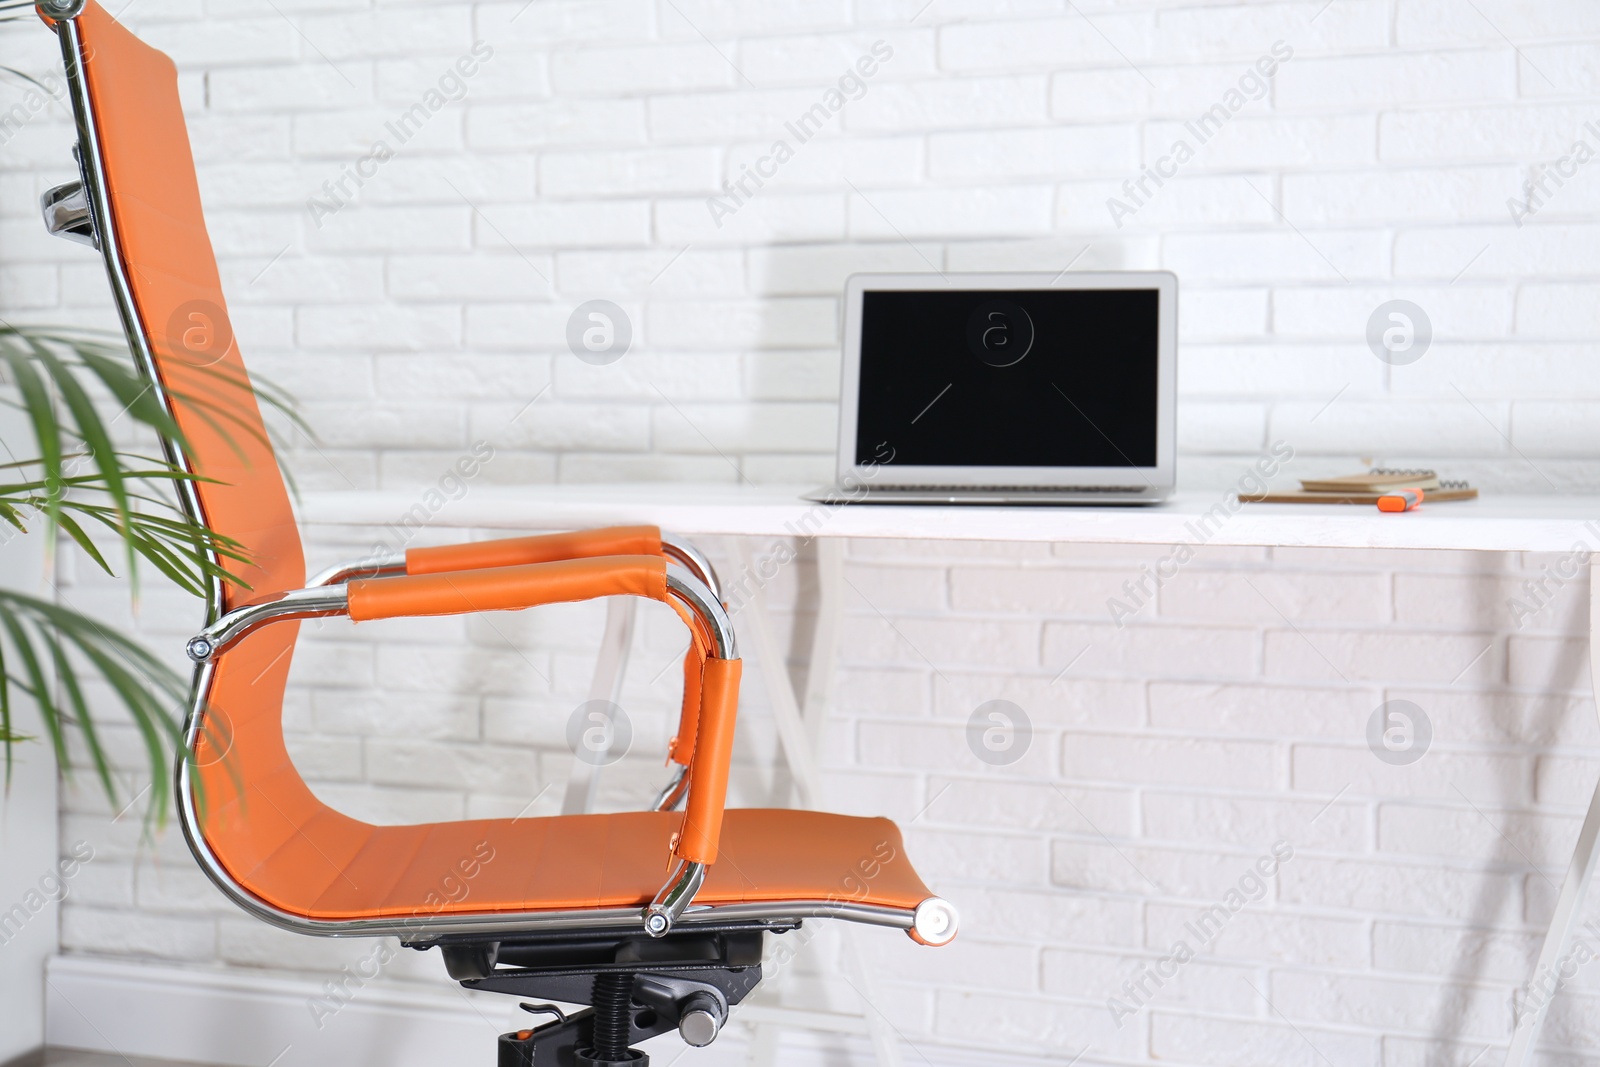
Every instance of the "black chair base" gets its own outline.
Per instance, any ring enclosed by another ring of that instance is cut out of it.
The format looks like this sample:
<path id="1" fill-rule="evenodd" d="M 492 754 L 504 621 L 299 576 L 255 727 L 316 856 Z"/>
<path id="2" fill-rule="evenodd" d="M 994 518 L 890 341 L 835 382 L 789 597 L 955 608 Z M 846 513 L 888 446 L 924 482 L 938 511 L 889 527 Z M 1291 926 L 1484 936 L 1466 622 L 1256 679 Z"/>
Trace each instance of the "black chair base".
<path id="1" fill-rule="evenodd" d="M 640 928 L 514 935 L 493 942 L 458 936 L 409 945 L 418 949 L 440 947 L 450 974 L 466 988 L 503 993 L 542 1002 L 522 1004 L 529 1013 L 554 1015 L 553 1022 L 500 1036 L 497 1067 L 648 1067 L 648 1056 L 631 1046 L 677 1028 L 689 1045 L 706 1046 L 718 1035 L 731 1010 L 760 984 L 764 934 L 792 931 L 799 922 L 732 923 L 652 938 Z M 568 1013 L 548 1001 L 590 1006 Z"/>

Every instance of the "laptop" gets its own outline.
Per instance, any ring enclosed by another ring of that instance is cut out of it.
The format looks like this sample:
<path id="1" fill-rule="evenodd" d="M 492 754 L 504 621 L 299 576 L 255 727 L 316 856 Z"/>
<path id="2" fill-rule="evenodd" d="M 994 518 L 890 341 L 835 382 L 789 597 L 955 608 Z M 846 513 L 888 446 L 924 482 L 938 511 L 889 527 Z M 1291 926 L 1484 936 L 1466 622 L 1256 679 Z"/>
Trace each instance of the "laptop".
<path id="1" fill-rule="evenodd" d="M 1147 504 L 1169 498 L 1175 479 L 1177 277 L 1168 271 L 1049 273 L 856 274 L 847 280 L 837 484 L 806 496 L 824 503 L 972 504 Z"/>

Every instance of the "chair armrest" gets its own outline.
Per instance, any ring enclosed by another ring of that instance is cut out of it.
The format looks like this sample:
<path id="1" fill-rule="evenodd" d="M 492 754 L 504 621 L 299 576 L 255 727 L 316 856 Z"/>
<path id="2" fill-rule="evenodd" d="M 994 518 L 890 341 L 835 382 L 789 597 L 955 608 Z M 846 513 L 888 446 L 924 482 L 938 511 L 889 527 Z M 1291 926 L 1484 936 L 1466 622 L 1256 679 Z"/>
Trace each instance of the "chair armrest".
<path id="1" fill-rule="evenodd" d="M 739 677 L 742 665 L 734 648 L 731 625 L 719 636 L 722 606 L 710 600 L 716 612 L 705 618 L 707 604 L 692 605 L 671 594 L 666 561 L 652 555 L 613 555 L 607 557 L 403 577 L 373 577 L 349 583 L 350 619 L 356 622 L 394 617 L 497 611 L 600 597 L 647 597 L 673 605 L 693 633 L 703 626 L 712 631 L 712 655 L 703 660 L 694 735 L 689 742 L 690 788 L 674 855 L 686 862 L 709 865 L 716 861 L 733 747 L 734 722 L 739 713 Z M 691 647 L 690 659 L 700 660 Z"/>
<path id="2" fill-rule="evenodd" d="M 689 780 L 685 813 L 675 854 L 686 861 L 713 864 L 717 857 L 731 760 L 742 668 L 742 660 L 709 658 L 705 661 L 695 742 L 689 767 Z"/>
<path id="3" fill-rule="evenodd" d="M 616 555 L 660 555 L 684 565 L 721 598 L 719 579 L 709 561 L 689 540 L 648 525 L 615 527 L 409 549 L 399 553 L 371 556 L 331 566 L 308 580 L 307 586 L 337 585 L 360 578 L 431 574 Z"/>
<path id="4" fill-rule="evenodd" d="M 649 525 L 621 526 L 440 546 L 411 548 L 398 557 L 402 567 L 386 572 L 418 575 L 492 568 L 605 556 L 658 555 L 682 564 L 704 582 L 720 600 L 722 596 L 718 578 L 708 559 L 686 538 Z M 372 577 L 381 575 L 373 573 L 359 576 Z"/>
<path id="5" fill-rule="evenodd" d="M 708 653 L 704 640 L 696 635 L 684 657 L 684 697 L 678 732 L 669 742 L 669 759 L 686 766 L 695 747 L 704 671 Z"/>
<path id="6" fill-rule="evenodd" d="M 686 539 L 649 525 L 623 526 L 441 546 L 410 548 L 403 555 L 405 575 L 416 576 L 607 556 L 660 555 L 685 564 L 721 600 L 721 592 L 716 572 L 707 559 Z M 692 643 L 684 659 L 684 687 L 679 726 L 668 753 L 668 760 L 686 768 L 694 750 L 698 716 L 700 680 L 706 656 L 703 645 Z"/>
<path id="7" fill-rule="evenodd" d="M 655 526 L 625 526 L 475 542 L 444 546 L 409 548 L 404 553 L 406 575 L 420 575 L 503 567 L 605 556 L 663 555 L 662 532 Z"/>
<path id="8" fill-rule="evenodd" d="M 350 619 L 357 622 L 388 618 L 461 614 L 495 610 L 513 610 L 539 605 L 568 602 L 618 595 L 634 595 L 667 602 L 666 563 L 660 556 L 619 555 L 387 578 L 358 579 L 347 583 Z"/>
<path id="9" fill-rule="evenodd" d="M 564 560 L 510 567 L 352 581 L 348 585 L 348 614 L 353 621 L 507 610 L 616 595 L 637 595 L 672 605 L 695 636 L 688 658 L 700 669 L 692 738 L 681 737 L 673 758 L 689 766 L 686 810 L 674 854 L 688 863 L 713 864 L 717 855 L 735 730 L 741 669 L 730 623 L 721 606 L 700 583 L 669 576 L 666 561 L 658 556 L 636 555 Z"/>
<path id="10" fill-rule="evenodd" d="M 683 564 L 707 585 L 718 600 L 723 599 L 718 578 L 708 559 L 688 540 L 650 525 L 633 525 L 410 549 L 392 556 L 370 557 L 330 567 L 310 580 L 310 586 L 329 586 L 366 578 L 452 573 L 585 558 L 641 555 L 662 556 Z M 693 749 L 699 703 L 699 685 L 705 657 L 704 646 L 692 643 L 683 663 L 685 679 L 679 725 L 667 759 L 686 769 Z M 662 802 L 676 801 L 676 794 L 663 795 Z"/>
<path id="11" fill-rule="evenodd" d="M 672 849 L 680 864 L 645 913 L 647 932 L 662 937 L 689 906 L 708 866 L 717 858 L 735 728 L 741 667 L 732 625 L 724 607 L 698 577 L 669 573 L 667 561 L 659 556 L 634 555 L 591 558 L 437 574 L 356 580 L 345 585 L 297 590 L 235 609 L 214 622 L 188 643 L 189 658 L 203 664 L 224 653 L 229 646 L 263 625 L 292 619 L 346 615 L 354 621 L 509 610 L 616 595 L 638 595 L 670 604 L 694 635 L 690 658 L 704 655 L 693 748 L 689 755 L 689 784 L 685 815 Z"/>

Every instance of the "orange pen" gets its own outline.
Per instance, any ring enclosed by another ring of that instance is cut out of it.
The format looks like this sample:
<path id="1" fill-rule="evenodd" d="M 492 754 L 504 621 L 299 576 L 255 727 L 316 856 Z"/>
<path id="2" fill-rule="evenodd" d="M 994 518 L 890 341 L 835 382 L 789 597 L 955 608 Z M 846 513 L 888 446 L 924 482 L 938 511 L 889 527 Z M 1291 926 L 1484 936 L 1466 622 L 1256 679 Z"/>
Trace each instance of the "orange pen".
<path id="1" fill-rule="evenodd" d="M 1376 503 L 1379 510 L 1383 512 L 1402 512 L 1415 509 L 1424 499 L 1424 491 L 1419 488 L 1407 488 L 1393 491 L 1379 496 Z"/>

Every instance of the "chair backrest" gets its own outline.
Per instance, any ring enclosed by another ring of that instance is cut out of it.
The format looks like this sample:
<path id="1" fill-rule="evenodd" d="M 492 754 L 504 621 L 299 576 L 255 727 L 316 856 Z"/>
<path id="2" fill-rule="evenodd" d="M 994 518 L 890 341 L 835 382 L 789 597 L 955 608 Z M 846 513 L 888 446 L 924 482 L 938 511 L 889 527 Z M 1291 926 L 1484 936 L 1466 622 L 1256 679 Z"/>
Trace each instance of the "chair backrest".
<path id="1" fill-rule="evenodd" d="M 176 67 L 165 54 L 144 44 L 93 1 L 89 0 L 76 20 L 84 81 L 100 148 L 100 164 L 111 211 L 110 234 L 129 289 L 135 328 L 145 339 L 173 414 L 188 441 L 185 453 L 191 472 L 203 478 L 196 488 L 206 524 L 241 543 L 253 562 L 228 566 L 249 588 L 230 585 L 224 594 L 224 608 L 267 594 L 304 586 L 305 564 L 295 516 L 229 319 L 204 215 L 178 89 Z"/>
<path id="2" fill-rule="evenodd" d="M 185 438 L 184 461 L 196 476 L 197 518 L 242 545 L 251 562 L 223 564 L 248 587 L 227 584 L 217 607 L 224 611 L 259 597 L 305 585 L 303 550 L 291 505 L 251 383 L 233 334 L 203 213 L 173 62 L 161 52 L 145 45 L 93 1 L 87 1 L 78 15 L 58 25 L 69 74 L 80 72 L 73 100 L 85 170 L 106 192 L 95 222 L 131 347 L 149 354 L 148 366 Z M 180 811 L 191 846 L 209 871 L 218 866 L 236 881 L 286 845 L 309 820 L 326 813 L 293 766 L 284 743 L 281 711 L 298 625 L 290 621 L 252 634 L 213 669 L 192 718 L 194 788 L 180 796 Z"/>

